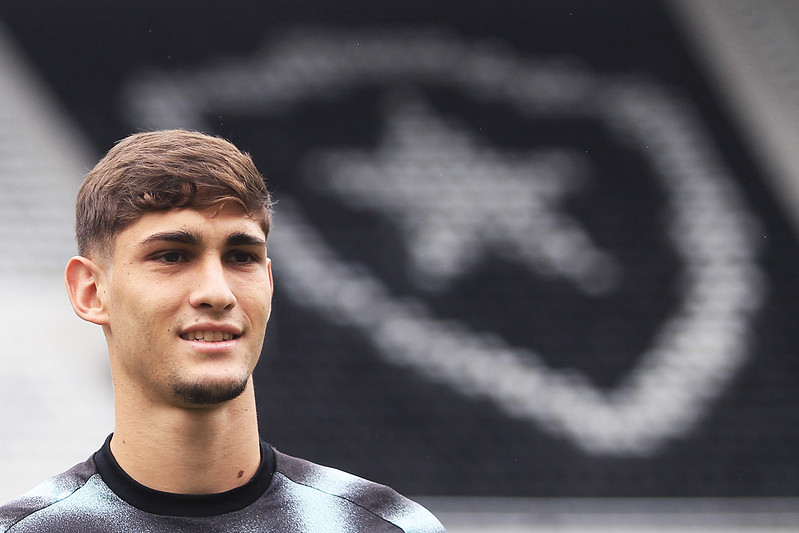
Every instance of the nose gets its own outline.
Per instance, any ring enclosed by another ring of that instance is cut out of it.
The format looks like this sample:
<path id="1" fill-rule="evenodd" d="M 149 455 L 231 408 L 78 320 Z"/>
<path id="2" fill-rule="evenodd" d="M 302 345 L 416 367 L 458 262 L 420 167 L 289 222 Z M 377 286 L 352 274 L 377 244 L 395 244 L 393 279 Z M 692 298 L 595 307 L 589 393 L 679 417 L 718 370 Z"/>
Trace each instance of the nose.
<path id="1" fill-rule="evenodd" d="M 195 307 L 220 311 L 233 308 L 236 304 L 236 297 L 227 278 L 224 266 L 219 258 L 210 258 L 200 263 L 197 273 L 196 285 L 190 296 L 190 304 Z"/>

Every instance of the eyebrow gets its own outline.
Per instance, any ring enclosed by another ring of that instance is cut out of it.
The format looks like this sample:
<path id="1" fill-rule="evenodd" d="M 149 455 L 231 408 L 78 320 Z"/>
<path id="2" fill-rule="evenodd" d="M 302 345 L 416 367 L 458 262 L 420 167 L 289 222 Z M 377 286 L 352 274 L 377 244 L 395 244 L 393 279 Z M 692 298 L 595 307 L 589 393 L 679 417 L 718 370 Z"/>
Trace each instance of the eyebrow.
<path id="1" fill-rule="evenodd" d="M 148 236 L 139 243 L 140 246 L 146 245 L 157 242 L 171 242 L 190 245 L 195 245 L 199 244 L 201 240 L 199 236 L 186 230 L 179 230 L 177 231 L 168 231 L 155 233 Z"/>
<path id="2" fill-rule="evenodd" d="M 157 242 L 169 242 L 190 245 L 196 245 L 200 244 L 202 240 L 200 236 L 187 230 L 179 230 L 175 231 L 168 231 L 155 233 L 148 236 L 138 244 L 142 246 Z M 263 239 L 246 232 L 235 232 L 226 238 L 226 244 L 228 247 L 241 246 L 265 246 L 267 242 Z"/>
<path id="3" fill-rule="evenodd" d="M 228 247 L 239 246 L 265 246 L 267 242 L 263 239 L 246 232 L 237 232 L 232 234 L 225 240 Z"/>

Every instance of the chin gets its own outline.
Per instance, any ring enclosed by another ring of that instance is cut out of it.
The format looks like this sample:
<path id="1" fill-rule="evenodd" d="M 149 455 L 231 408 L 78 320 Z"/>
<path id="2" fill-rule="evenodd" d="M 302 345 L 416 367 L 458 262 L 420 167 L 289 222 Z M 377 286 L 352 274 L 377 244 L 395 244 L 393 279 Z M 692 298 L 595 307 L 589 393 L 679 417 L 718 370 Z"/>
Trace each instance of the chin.
<path id="1" fill-rule="evenodd" d="M 172 391 L 175 397 L 190 405 L 202 406 L 217 405 L 230 401 L 240 396 L 247 388 L 249 377 L 243 380 L 234 380 L 209 382 L 175 383 L 171 385 Z"/>

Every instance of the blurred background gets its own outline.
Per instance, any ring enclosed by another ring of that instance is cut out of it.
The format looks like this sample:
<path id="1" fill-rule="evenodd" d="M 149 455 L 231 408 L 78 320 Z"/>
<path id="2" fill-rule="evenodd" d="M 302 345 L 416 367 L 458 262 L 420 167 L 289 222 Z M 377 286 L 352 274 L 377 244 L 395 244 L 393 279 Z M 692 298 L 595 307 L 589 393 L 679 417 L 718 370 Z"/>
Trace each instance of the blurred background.
<path id="1" fill-rule="evenodd" d="M 282 451 L 378 480 L 423 501 L 452 531 L 799 531 L 799 330 L 796 326 L 799 246 L 799 2 L 786 0 L 552 1 L 321 1 L 0 1 L 0 284 L 5 301 L 0 313 L 9 332 L 0 367 L 0 499 L 5 501 L 90 455 L 113 429 L 111 389 L 102 334 L 74 317 L 62 287 L 62 268 L 74 251 L 72 208 L 81 177 L 114 142 L 134 131 L 182 126 L 224 136 L 252 154 L 278 201 L 270 249 L 276 281 L 274 309 L 256 379 L 261 435 Z"/>

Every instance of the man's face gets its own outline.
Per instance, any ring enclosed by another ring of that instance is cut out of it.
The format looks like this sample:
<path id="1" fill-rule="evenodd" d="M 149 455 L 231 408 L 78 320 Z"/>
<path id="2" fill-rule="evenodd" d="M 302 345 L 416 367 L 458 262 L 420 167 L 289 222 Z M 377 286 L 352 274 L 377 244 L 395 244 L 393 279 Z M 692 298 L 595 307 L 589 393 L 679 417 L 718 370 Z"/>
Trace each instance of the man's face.
<path id="1" fill-rule="evenodd" d="M 236 204 L 226 204 L 220 209 L 205 211 L 178 209 L 146 214 L 116 237 L 112 256 L 105 267 L 98 290 L 109 316 L 104 328 L 108 342 L 115 382 L 127 380 L 150 401 L 185 405 L 207 405 L 220 403 L 238 396 L 246 387 L 259 357 L 270 312 L 272 291 L 271 264 L 266 255 L 265 235 L 259 223 L 250 218 Z"/>

